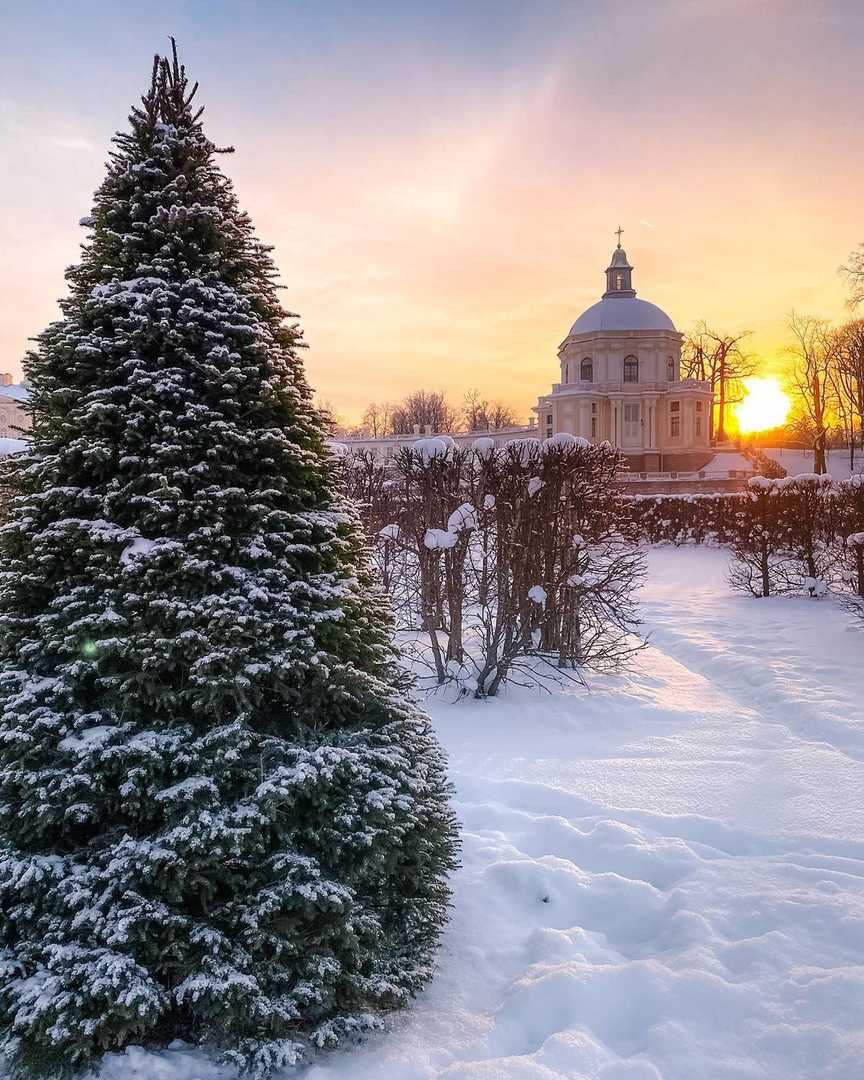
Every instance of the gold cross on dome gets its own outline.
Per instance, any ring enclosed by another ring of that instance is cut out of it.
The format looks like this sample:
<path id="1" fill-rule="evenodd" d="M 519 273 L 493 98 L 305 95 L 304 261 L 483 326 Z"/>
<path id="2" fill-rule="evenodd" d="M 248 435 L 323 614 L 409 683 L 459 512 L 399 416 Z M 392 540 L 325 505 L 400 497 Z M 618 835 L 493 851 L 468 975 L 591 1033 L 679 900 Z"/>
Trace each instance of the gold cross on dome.
<path id="1" fill-rule="evenodd" d="M 618 239 L 618 245 L 617 245 L 620 250 L 621 246 L 621 236 L 624 231 L 620 225 L 616 231 L 615 229 L 615 234 Z"/>

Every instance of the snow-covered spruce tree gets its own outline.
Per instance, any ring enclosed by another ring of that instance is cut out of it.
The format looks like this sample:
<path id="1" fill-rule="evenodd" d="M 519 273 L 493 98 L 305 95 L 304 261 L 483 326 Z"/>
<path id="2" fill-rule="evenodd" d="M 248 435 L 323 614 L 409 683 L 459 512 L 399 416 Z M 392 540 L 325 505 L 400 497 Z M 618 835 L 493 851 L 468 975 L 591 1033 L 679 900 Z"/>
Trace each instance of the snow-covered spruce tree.
<path id="1" fill-rule="evenodd" d="M 446 912 L 456 842 L 441 752 L 394 664 L 386 606 L 367 575 L 355 515 L 341 501 L 298 355 L 299 333 L 277 301 L 274 266 L 215 161 L 176 55 L 155 62 L 151 86 L 115 143 L 88 225 L 92 230 L 58 320 L 42 333 L 27 365 L 32 386 L 33 448 L 14 468 L 15 498 L 0 537 L 0 868 L 0 1025 L 11 1067 L 22 1074 L 73 1074 L 106 1050 L 182 1039 L 221 1051 L 257 1076 L 378 1023 L 383 1011 L 402 1004 L 427 981 Z"/>

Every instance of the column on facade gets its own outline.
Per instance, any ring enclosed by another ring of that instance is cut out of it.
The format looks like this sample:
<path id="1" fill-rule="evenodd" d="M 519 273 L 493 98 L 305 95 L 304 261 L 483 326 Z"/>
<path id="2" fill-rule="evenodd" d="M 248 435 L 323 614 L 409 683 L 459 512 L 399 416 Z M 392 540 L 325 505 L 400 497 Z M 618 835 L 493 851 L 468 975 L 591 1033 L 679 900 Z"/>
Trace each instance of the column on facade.
<path id="1" fill-rule="evenodd" d="M 657 446 L 656 434 L 657 414 L 657 395 L 652 396 L 646 396 L 643 400 L 643 409 L 647 415 L 643 417 L 643 448 L 649 450 L 656 450 Z"/>
<path id="2" fill-rule="evenodd" d="M 688 416 L 687 447 L 694 448 L 698 445 L 695 428 L 696 428 L 696 403 L 694 398 L 687 398 L 686 403 Z"/>
<path id="3" fill-rule="evenodd" d="M 579 436 L 586 437 L 590 436 L 591 401 L 581 400 L 579 406 L 579 417 L 578 428 L 576 432 Z"/>

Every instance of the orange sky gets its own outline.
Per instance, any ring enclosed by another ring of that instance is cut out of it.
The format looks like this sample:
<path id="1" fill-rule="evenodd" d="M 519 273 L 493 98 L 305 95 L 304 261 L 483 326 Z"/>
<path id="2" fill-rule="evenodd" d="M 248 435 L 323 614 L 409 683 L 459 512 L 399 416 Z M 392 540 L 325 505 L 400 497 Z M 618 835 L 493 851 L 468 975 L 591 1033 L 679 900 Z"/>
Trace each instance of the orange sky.
<path id="1" fill-rule="evenodd" d="M 354 420 L 370 400 L 394 399 L 419 386 L 444 389 L 456 400 L 471 386 L 514 406 L 522 418 L 556 377 L 556 348 L 581 310 L 598 297 L 619 221 L 639 295 L 662 306 L 683 331 L 701 317 L 720 328 L 754 330 L 748 346 L 771 366 L 781 353 L 789 310 L 844 318 L 844 288 L 836 268 L 864 236 L 862 99 L 854 84 L 864 41 L 864 5 L 757 2 L 622 2 L 616 6 L 545 2 L 531 8 L 501 4 L 372 6 L 304 6 L 293 12 L 305 33 L 282 39 L 285 5 L 261 4 L 251 27 L 227 4 L 195 34 L 177 31 L 188 67 L 201 82 L 211 138 L 238 147 L 224 162 L 263 239 L 275 245 L 288 306 L 302 315 L 310 380 L 338 413 Z M 69 24 L 60 5 L 49 19 L 22 16 L 5 63 L 9 91 L 0 98 L 0 134 L 9 159 L 0 173 L 0 221 L 5 248 L 0 268 L 0 369 L 17 373 L 26 338 L 54 316 L 64 265 L 75 257 L 79 218 L 100 178 L 108 137 L 147 78 L 149 52 L 163 46 L 165 4 L 155 4 L 130 41 L 123 14 L 106 5 L 101 46 Z M 19 87 L 14 66 L 36 55 L 34 77 Z M 236 53 L 255 59 L 240 77 L 231 62 Z"/>

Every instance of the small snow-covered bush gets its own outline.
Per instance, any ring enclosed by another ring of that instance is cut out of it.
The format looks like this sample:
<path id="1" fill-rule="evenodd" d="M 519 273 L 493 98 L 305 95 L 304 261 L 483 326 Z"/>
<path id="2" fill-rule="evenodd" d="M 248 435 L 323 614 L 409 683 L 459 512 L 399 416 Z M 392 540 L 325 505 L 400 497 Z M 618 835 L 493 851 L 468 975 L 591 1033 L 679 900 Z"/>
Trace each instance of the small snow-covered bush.
<path id="1" fill-rule="evenodd" d="M 725 493 L 659 494 L 629 496 L 627 504 L 633 525 L 640 537 L 651 543 L 696 544 L 707 543 L 728 544 L 740 533 L 746 520 L 746 497 L 743 492 Z"/>
<path id="2" fill-rule="evenodd" d="M 714 543 L 731 548 L 730 582 L 734 588 L 760 597 L 782 592 L 797 592 L 818 598 L 830 588 L 839 588 L 847 594 L 864 596 L 864 555 L 849 538 L 864 531 L 864 477 L 858 475 L 835 483 L 828 475 L 804 474 L 790 477 L 752 476 L 743 492 L 706 494 L 632 496 L 628 501 L 632 524 L 639 536 L 652 543 Z"/>

